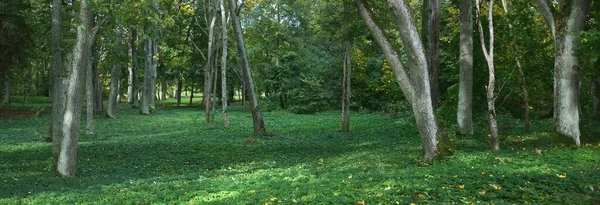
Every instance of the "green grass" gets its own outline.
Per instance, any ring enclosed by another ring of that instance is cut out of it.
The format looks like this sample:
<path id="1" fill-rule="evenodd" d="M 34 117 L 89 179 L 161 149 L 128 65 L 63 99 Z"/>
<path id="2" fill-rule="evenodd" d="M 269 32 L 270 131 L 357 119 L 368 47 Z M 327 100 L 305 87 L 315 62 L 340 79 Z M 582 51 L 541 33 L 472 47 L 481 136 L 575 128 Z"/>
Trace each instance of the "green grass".
<path id="1" fill-rule="evenodd" d="M 138 115 L 138 109 L 121 109 L 117 120 L 96 116 L 96 134 L 92 137 L 81 135 L 78 153 L 78 175 L 71 179 L 58 178 L 54 175 L 50 144 L 42 141 L 48 131 L 49 115 L 45 114 L 0 123 L 0 204 L 266 204 L 355 204 L 363 201 L 369 204 L 447 204 L 451 203 L 462 204 L 591 204 L 600 202 L 600 124 L 596 122 L 581 122 L 586 146 L 579 148 L 556 141 L 548 132 L 551 126 L 549 121 L 534 122 L 532 134 L 524 135 L 519 123 L 511 119 L 501 122 L 502 152 L 490 152 L 484 138 L 484 128 L 474 136 L 453 138 L 454 154 L 434 163 L 423 163 L 420 140 L 412 118 L 394 118 L 375 113 L 353 113 L 351 122 L 352 136 L 348 138 L 339 133 L 339 112 L 325 112 L 312 115 L 298 115 L 282 111 L 264 112 L 268 134 L 257 137 L 256 143 L 247 143 L 247 137 L 251 135 L 252 127 L 250 114 L 235 106 L 230 113 L 232 126 L 223 129 L 219 114 L 214 125 L 205 125 L 199 108 L 172 108 L 160 109 L 152 116 Z M 541 155 L 534 153 L 535 148 L 543 151 Z"/>

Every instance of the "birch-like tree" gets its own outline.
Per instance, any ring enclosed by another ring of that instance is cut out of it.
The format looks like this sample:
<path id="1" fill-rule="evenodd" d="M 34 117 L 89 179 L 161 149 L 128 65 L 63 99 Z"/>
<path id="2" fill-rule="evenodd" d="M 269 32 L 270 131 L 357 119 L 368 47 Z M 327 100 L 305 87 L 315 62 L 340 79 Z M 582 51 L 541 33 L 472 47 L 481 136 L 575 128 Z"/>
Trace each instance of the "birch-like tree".
<path id="1" fill-rule="evenodd" d="M 473 134 L 473 124 L 472 119 L 473 105 L 472 101 L 473 95 L 473 33 L 472 10 L 472 0 L 460 0 L 460 49 L 460 60 L 459 58 L 460 69 L 458 102 L 457 113 L 457 133 L 464 135 L 468 135 Z"/>
<path id="2" fill-rule="evenodd" d="M 236 40 L 239 59 L 242 70 L 244 82 L 247 91 L 250 98 L 250 102 L 254 128 L 254 134 L 260 134 L 266 132 L 263 118 L 262 113 L 258 99 L 258 94 L 256 91 L 250 68 L 246 51 L 245 42 L 242 29 L 241 23 L 238 15 L 238 11 L 239 7 L 236 0 L 229 0 L 230 16 L 233 27 Z"/>
<path id="3" fill-rule="evenodd" d="M 498 151 L 500 148 L 499 144 L 497 123 L 495 105 L 495 101 L 496 97 L 494 92 L 495 86 L 495 78 L 494 55 L 494 38 L 493 15 L 493 6 L 494 0 L 490 0 L 488 6 L 488 33 L 489 43 L 486 47 L 485 35 L 481 21 L 481 9 L 480 0 L 476 0 L 476 16 L 480 42 L 481 46 L 488 68 L 489 80 L 488 78 L 487 93 L 488 115 L 488 123 L 490 131 L 489 138 L 489 142 L 493 150 Z"/>
<path id="4" fill-rule="evenodd" d="M 61 16 L 62 10 L 62 0 L 52 0 L 52 36 L 51 45 L 52 43 L 51 62 L 52 88 L 52 102 L 51 125 L 52 151 L 54 156 L 58 156 L 60 145 L 62 138 L 62 127 L 64 108 L 63 79 L 64 72 L 62 58 L 62 34 L 61 30 L 62 20 Z"/>
<path id="5" fill-rule="evenodd" d="M 421 138 L 426 160 L 432 160 L 438 158 L 440 154 L 438 147 L 438 127 L 434 115 L 431 99 L 431 93 L 427 61 L 422 43 L 409 7 L 403 0 L 388 0 L 388 3 L 396 20 L 396 24 L 403 46 L 408 58 L 407 64 L 409 69 L 405 69 L 400 57 L 383 30 L 375 21 L 371 10 L 366 8 L 362 0 L 356 0 L 357 5 L 362 18 L 377 43 L 383 52 L 389 65 L 394 73 L 396 80 L 407 99 L 411 103 L 416 120 L 417 127 L 419 131 Z"/>
<path id="6" fill-rule="evenodd" d="M 227 66 L 228 48 L 228 29 L 227 31 L 228 19 L 227 11 L 224 4 L 225 4 L 224 0 L 219 0 L 219 6 L 221 11 L 222 35 L 222 45 L 221 68 L 221 84 L 222 108 L 223 122 L 225 127 L 229 126 L 228 107 L 227 81 L 227 69 L 226 64 Z"/>
<path id="7" fill-rule="evenodd" d="M 575 142 L 577 146 L 581 145 L 580 141 L 579 118 L 579 59 L 576 50 L 580 43 L 579 38 L 579 33 L 584 29 L 585 23 L 591 0 L 537 0 L 538 5 L 547 23 L 552 35 L 554 42 L 555 57 L 554 68 L 554 94 L 553 117 L 553 128 L 556 133 L 572 138 Z"/>

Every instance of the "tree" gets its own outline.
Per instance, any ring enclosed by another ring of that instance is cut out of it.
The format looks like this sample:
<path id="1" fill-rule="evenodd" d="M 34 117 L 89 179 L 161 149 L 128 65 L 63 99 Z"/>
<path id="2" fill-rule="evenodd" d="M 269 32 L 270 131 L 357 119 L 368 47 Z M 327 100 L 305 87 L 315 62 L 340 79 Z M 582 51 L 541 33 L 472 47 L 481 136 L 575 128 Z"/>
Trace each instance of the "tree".
<path id="1" fill-rule="evenodd" d="M 122 30 L 119 28 L 115 28 L 115 40 L 114 45 L 115 43 L 114 55 L 115 57 L 113 58 L 111 74 L 110 87 L 109 98 L 107 112 L 108 117 L 113 118 L 117 118 L 117 107 L 119 91 L 119 86 L 121 70 L 119 57 L 121 52 L 121 48 Z"/>
<path id="2" fill-rule="evenodd" d="M 473 96 L 473 33 L 472 10 L 472 0 L 461 0 L 460 3 L 460 77 L 457 114 L 457 132 L 462 135 L 473 134 L 473 125 L 472 120 L 473 104 L 472 100 Z"/>
<path id="3" fill-rule="evenodd" d="M 422 35 L 423 45 L 425 49 L 425 53 L 428 65 L 431 92 L 432 104 L 434 111 L 437 106 L 438 86 L 439 70 L 439 65 L 438 61 L 439 57 L 439 24 L 440 8 L 440 4 L 439 0 L 427 0 L 423 1 L 422 26 Z"/>
<path id="4" fill-rule="evenodd" d="M 575 142 L 577 146 L 581 145 L 580 141 L 579 120 L 579 78 L 578 74 L 579 60 L 576 50 L 579 45 L 579 33 L 583 30 L 585 23 L 591 0 L 570 1 L 559 1 L 555 5 L 553 1 L 545 0 L 537 0 L 538 5 L 548 25 L 554 40 L 555 57 L 554 66 L 554 89 L 553 122 L 553 128 L 556 133 L 572 138 Z"/>
<path id="5" fill-rule="evenodd" d="M 266 132 L 264 123 L 262 113 L 260 109 L 260 105 L 258 99 L 258 95 L 256 91 L 250 67 L 248 60 L 246 51 L 244 38 L 240 21 L 238 14 L 239 7 L 237 4 L 236 0 L 229 0 L 229 5 L 234 32 L 236 39 L 238 54 L 240 65 L 242 69 L 243 77 L 246 89 L 250 98 L 251 109 L 255 134 L 261 134 Z"/>
<path id="6" fill-rule="evenodd" d="M 427 60 L 425 57 L 422 42 L 419 36 L 412 16 L 409 8 L 403 0 L 388 0 L 388 3 L 396 20 L 396 25 L 398 28 L 404 49 L 407 54 L 408 59 L 407 63 L 409 68 L 407 73 L 402 63 L 399 56 L 386 36 L 384 32 L 373 19 L 373 14 L 365 6 L 362 0 L 356 0 L 362 19 L 370 30 L 373 37 L 383 52 L 395 75 L 397 82 L 408 100 L 411 104 L 415 115 L 417 125 L 421 138 L 426 160 L 433 160 L 439 157 L 440 153 L 438 147 L 438 128 L 434 117 L 432 105 Z"/>
<path id="7" fill-rule="evenodd" d="M 63 137 L 61 144 L 57 167 L 57 171 L 60 176 L 73 177 L 76 172 L 76 166 L 77 150 L 79 126 L 81 115 L 81 104 L 83 92 L 83 82 L 85 75 L 86 56 L 87 46 L 89 46 L 89 36 L 88 32 L 91 31 L 90 19 L 91 17 L 91 9 L 86 0 L 82 0 L 80 3 L 79 17 L 81 21 L 79 26 L 77 26 L 77 35 L 76 44 L 73 50 L 72 69 L 68 81 L 66 101 L 62 131 Z"/>
<path id="8" fill-rule="evenodd" d="M 228 28 L 227 30 L 228 18 L 227 13 L 224 4 L 224 0 L 219 0 L 219 6 L 221 11 L 222 35 L 222 39 L 221 73 L 221 88 L 222 104 L 223 122 L 225 127 L 229 126 L 228 108 L 227 79 L 227 72 L 228 42 Z"/>
<path id="9" fill-rule="evenodd" d="M 480 18 L 481 18 L 480 5 L 480 0 L 476 0 L 476 16 L 479 34 L 480 43 L 488 68 L 489 77 L 487 89 L 487 93 L 488 115 L 490 133 L 489 138 L 490 145 L 492 146 L 493 150 L 498 151 L 500 148 L 499 144 L 497 122 L 496 118 L 495 103 L 495 99 L 496 97 L 494 92 L 495 86 L 495 79 L 494 56 L 494 38 L 493 15 L 493 6 L 494 0 L 490 0 L 488 7 L 488 17 L 489 39 L 489 51 L 486 47 L 485 36 Z"/>
<path id="10" fill-rule="evenodd" d="M 211 105 L 211 95 L 213 88 L 213 79 L 216 72 L 216 67 L 215 69 L 216 61 L 215 57 L 217 52 L 215 41 L 215 29 L 217 17 L 218 2 L 215 0 L 210 0 L 208 5 L 209 15 L 210 20 L 208 24 L 208 44 L 207 59 L 205 67 L 204 78 L 203 100 L 203 104 L 205 109 L 205 123 L 208 124 L 210 123 Z"/>
<path id="11" fill-rule="evenodd" d="M 138 92 L 138 76 L 136 44 L 137 38 L 137 29 L 131 29 L 130 34 L 130 46 L 129 53 L 131 60 L 128 71 L 129 71 L 128 80 L 128 102 L 135 108 L 139 107 Z"/>
<path id="12" fill-rule="evenodd" d="M 62 9 L 62 0 L 52 0 L 52 38 L 51 45 L 52 43 L 51 62 L 52 88 L 52 104 L 51 125 L 52 151 L 54 156 L 58 156 L 60 145 L 60 141 L 62 140 L 61 133 L 64 104 L 63 85 L 63 68 L 61 42 L 62 36 L 61 29 L 62 21 L 61 17 Z"/>
<path id="13" fill-rule="evenodd" d="M 154 28 L 154 31 L 147 31 L 154 34 L 146 39 L 145 47 L 146 49 L 146 60 L 144 72 L 144 79 L 142 96 L 141 109 L 140 113 L 147 115 L 154 111 L 155 107 L 156 88 L 157 70 L 157 63 L 155 58 L 158 52 L 158 28 Z M 159 0 L 152 0 L 152 8 L 155 12 L 159 12 Z"/>
<path id="14" fill-rule="evenodd" d="M 351 52 L 352 47 L 348 42 L 346 46 L 346 51 L 344 54 L 343 70 L 342 83 L 342 124 L 341 129 L 346 135 L 350 135 L 350 108 L 351 86 L 351 73 L 352 69 Z"/>

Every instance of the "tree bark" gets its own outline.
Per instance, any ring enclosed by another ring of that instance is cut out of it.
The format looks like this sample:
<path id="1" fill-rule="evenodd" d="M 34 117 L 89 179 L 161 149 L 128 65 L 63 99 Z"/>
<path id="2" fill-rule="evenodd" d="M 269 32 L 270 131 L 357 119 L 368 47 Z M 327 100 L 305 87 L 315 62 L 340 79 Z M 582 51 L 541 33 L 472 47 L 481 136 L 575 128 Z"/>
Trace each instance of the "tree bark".
<path id="1" fill-rule="evenodd" d="M 489 76 L 487 91 L 488 116 L 490 133 L 489 138 L 489 142 L 495 152 L 500 149 L 499 142 L 497 124 L 495 106 L 495 95 L 494 91 L 495 85 L 495 81 L 494 54 L 494 39 L 493 16 L 493 4 L 494 0 L 490 0 L 488 7 L 488 17 L 489 39 L 489 50 L 486 48 L 485 35 L 480 19 L 481 15 L 480 10 L 480 0 L 476 0 L 476 6 L 477 16 L 476 16 L 478 27 L 480 39 L 480 43 L 488 66 Z"/>
<path id="2" fill-rule="evenodd" d="M 266 131 L 260 106 L 258 99 L 258 95 L 255 89 L 251 71 L 248 60 L 245 45 L 242 29 L 239 17 L 237 16 L 236 7 L 237 7 L 236 0 L 229 0 L 229 5 L 231 16 L 233 26 L 236 39 L 238 53 L 240 62 L 241 68 L 242 66 L 243 76 L 248 94 L 249 93 L 251 109 L 255 134 L 262 134 Z"/>
<path id="3" fill-rule="evenodd" d="M 205 112 L 205 123 L 208 124 L 210 123 L 211 99 L 211 95 L 214 71 L 215 70 L 213 61 L 215 57 L 214 47 L 215 43 L 215 31 L 214 33 L 216 23 L 217 15 L 217 7 L 212 7 L 217 4 L 213 0 L 209 0 L 209 18 L 210 20 L 208 30 L 208 38 L 209 38 L 208 42 L 207 61 L 205 66 L 204 79 L 203 99 L 202 101 L 204 106 Z"/>
<path id="4" fill-rule="evenodd" d="M 182 84 L 182 80 L 181 79 L 177 79 L 177 85 L 175 94 L 176 100 L 176 106 L 179 107 L 180 107 L 181 103 Z"/>
<path id="5" fill-rule="evenodd" d="M 136 48 L 137 34 L 137 30 L 132 28 L 131 32 L 130 47 L 129 55 L 130 53 L 131 61 L 129 69 L 129 73 L 128 84 L 129 84 L 128 91 L 128 101 L 132 106 L 132 108 L 136 108 L 139 107 L 138 92 L 138 87 L 137 54 Z"/>
<path id="6" fill-rule="evenodd" d="M 440 8 L 440 4 L 439 0 L 427 0 L 423 1 L 422 22 L 422 35 L 423 45 L 425 49 L 425 53 L 427 61 L 429 74 L 432 103 L 432 105 L 434 112 L 437 107 L 438 84 L 439 72 L 438 60 L 439 46 L 439 24 Z"/>
<path id="7" fill-rule="evenodd" d="M 115 63 L 113 63 L 111 72 L 111 76 L 110 87 L 108 105 L 107 112 L 107 116 L 111 118 L 117 118 L 117 100 L 119 88 L 120 72 L 119 66 Z"/>
<path id="8" fill-rule="evenodd" d="M 52 152 L 55 157 L 58 156 L 61 140 L 62 142 L 62 119 L 64 110 L 63 77 L 64 72 L 62 58 L 62 45 L 61 41 L 62 39 L 61 28 L 62 20 L 61 16 L 62 10 L 62 0 L 52 0 L 52 38 L 51 42 L 52 50 L 51 59 L 52 91 L 51 135 L 52 143 Z"/>
<path id="9" fill-rule="evenodd" d="M 352 47 L 350 43 L 346 43 L 346 51 L 344 55 L 343 73 L 342 88 L 343 89 L 342 94 L 342 130 L 348 137 L 350 134 L 350 110 L 351 88 L 351 51 Z"/>
<path id="10" fill-rule="evenodd" d="M 94 133 L 94 109 L 95 103 L 94 98 L 95 96 L 93 78 L 94 78 L 93 73 L 92 60 L 93 62 L 91 51 L 92 50 L 91 46 L 87 46 L 90 48 L 85 53 L 87 59 L 85 65 L 86 77 L 85 81 L 86 85 L 86 98 L 87 96 L 86 103 L 86 132 L 88 136 L 92 136 Z M 92 18 L 89 19 L 92 21 Z"/>
<path id="11" fill-rule="evenodd" d="M 224 0 L 219 0 L 220 7 L 221 11 L 222 35 L 222 45 L 221 68 L 221 75 L 222 107 L 222 111 L 224 127 L 228 127 L 229 125 L 228 109 L 227 78 L 226 73 L 227 75 L 227 69 L 226 69 L 228 53 L 228 32 L 227 28 L 228 22 L 227 10 L 225 8 L 224 4 Z"/>
<path id="12" fill-rule="evenodd" d="M 58 160 L 57 171 L 60 176 L 69 177 L 74 177 L 76 170 L 76 163 L 79 126 L 81 115 L 81 103 L 83 95 L 83 82 L 85 77 L 86 53 L 90 40 L 87 32 L 91 29 L 89 18 L 90 18 L 91 10 L 86 0 L 82 0 L 80 6 L 80 15 L 81 23 L 77 28 L 77 37 L 76 44 L 73 51 L 72 69 L 68 81 L 66 101 L 66 105 L 64 114 L 62 131 L 63 137 L 61 144 Z"/>
<path id="13" fill-rule="evenodd" d="M 11 73 L 7 70 L 4 77 L 5 77 L 4 86 L 4 103 L 9 104 L 10 102 L 10 80 L 9 73 Z"/>
<path id="14" fill-rule="evenodd" d="M 457 130 L 458 134 L 467 135 L 472 135 L 473 133 L 472 113 L 473 107 L 472 103 L 473 89 L 473 35 L 472 8 L 472 0 L 461 0 L 460 5 L 460 72 L 458 101 L 457 114 Z"/>
<path id="15" fill-rule="evenodd" d="M 94 87 L 94 91 L 95 95 L 94 99 L 95 103 L 95 114 L 100 114 L 98 113 L 104 112 L 103 97 L 103 89 L 99 75 L 98 61 L 94 60 L 92 63 Z M 92 55 L 92 59 L 97 59 L 97 57 L 93 57 L 98 55 L 95 51 L 94 53 L 96 55 Z"/>
<path id="16" fill-rule="evenodd" d="M 161 84 L 161 98 L 162 108 L 165 108 L 166 104 L 165 106 L 167 94 L 168 87 L 166 79 L 163 77 L 161 81 L 162 81 Z"/>
<path id="17" fill-rule="evenodd" d="M 585 23 L 591 0 L 570 1 L 563 1 L 559 2 L 560 6 L 557 9 L 552 3 L 547 0 L 538 0 L 538 5 L 551 31 L 554 41 L 555 52 L 554 73 L 554 101 L 553 128 L 556 133 L 572 138 L 575 142 L 577 146 L 581 146 L 580 140 L 579 119 L 579 78 L 578 74 L 579 60 L 576 50 L 579 45 L 579 33 L 583 30 Z"/>
<path id="18" fill-rule="evenodd" d="M 401 0 L 388 0 L 388 4 L 392 9 L 404 48 L 408 58 L 409 73 L 407 73 L 403 66 L 399 56 L 381 28 L 374 22 L 371 12 L 365 6 L 362 0 L 356 0 L 361 16 L 376 41 L 382 50 L 395 75 L 397 81 L 404 94 L 411 104 L 415 115 L 417 127 L 419 131 L 421 138 L 426 160 L 433 160 L 439 157 L 438 141 L 437 137 L 438 129 L 434 116 L 431 98 L 427 61 L 425 57 L 422 42 L 419 36 L 408 6 Z"/>

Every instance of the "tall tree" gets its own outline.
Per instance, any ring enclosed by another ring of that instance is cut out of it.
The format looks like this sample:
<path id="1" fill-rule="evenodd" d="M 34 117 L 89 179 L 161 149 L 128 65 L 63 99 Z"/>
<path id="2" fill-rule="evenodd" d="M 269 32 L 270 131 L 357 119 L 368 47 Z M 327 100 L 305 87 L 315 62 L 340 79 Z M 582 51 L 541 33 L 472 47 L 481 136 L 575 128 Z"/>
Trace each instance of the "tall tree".
<path id="1" fill-rule="evenodd" d="M 52 139 L 52 151 L 54 156 L 58 156 L 61 138 L 62 120 L 64 106 L 63 83 L 62 46 L 61 41 L 62 37 L 61 28 L 62 21 L 61 17 L 62 9 L 62 0 L 53 0 L 52 3 L 52 51 L 51 55 L 52 95 L 51 133 Z"/>
<path id="2" fill-rule="evenodd" d="M 494 0 L 490 0 L 488 7 L 488 13 L 489 45 L 489 50 L 486 48 L 485 35 L 480 18 L 481 18 L 481 14 L 480 9 L 481 9 L 480 0 L 476 0 L 476 16 L 479 34 L 479 37 L 482 50 L 487 63 L 489 76 L 487 91 L 488 116 L 490 133 L 489 140 L 491 147 L 492 145 L 493 150 L 498 151 L 500 148 L 499 144 L 497 122 L 496 118 L 495 103 L 495 99 L 496 97 L 494 92 L 495 86 L 495 79 L 494 56 L 494 38 L 493 15 L 493 6 Z"/>
<path id="3" fill-rule="evenodd" d="M 342 124 L 341 129 L 346 135 L 350 135 L 350 109 L 351 87 L 351 73 L 352 69 L 351 62 L 351 51 L 352 47 L 350 43 L 346 43 L 346 50 L 344 54 L 343 70 L 342 83 Z"/>
<path id="4" fill-rule="evenodd" d="M 219 0 L 219 6 L 221 11 L 222 35 L 222 45 L 221 68 L 221 86 L 222 106 L 223 122 L 225 127 L 229 126 L 228 107 L 227 81 L 227 70 L 228 44 L 228 28 L 227 30 L 228 19 L 227 12 L 224 5 L 225 4 L 224 0 Z"/>
<path id="5" fill-rule="evenodd" d="M 236 40 L 238 53 L 240 64 L 242 70 L 245 86 L 249 95 L 254 128 L 254 134 L 260 134 L 266 132 L 263 118 L 262 113 L 258 99 L 258 95 L 256 91 L 250 68 L 246 51 L 244 38 L 242 28 L 238 14 L 239 7 L 236 0 L 229 0 L 229 5 L 231 16 L 230 14 Z"/>
<path id="6" fill-rule="evenodd" d="M 564 0 L 555 1 L 545 0 L 537 0 L 538 5 L 550 29 L 554 42 L 555 55 L 554 70 L 554 95 L 553 118 L 553 128 L 556 133 L 572 138 L 575 142 L 577 146 L 581 145 L 580 141 L 579 118 L 579 75 L 578 77 L 579 59 L 576 50 L 579 45 L 579 33 L 583 30 L 585 23 L 591 0 L 574 0 L 570 1 Z"/>
<path id="7" fill-rule="evenodd" d="M 378 43 L 395 75 L 397 81 L 402 91 L 411 104 L 415 115 L 417 125 L 421 138 L 426 160 L 432 160 L 438 158 L 440 154 L 438 147 L 438 127 L 435 120 L 432 106 L 430 85 L 428 73 L 427 59 L 425 58 L 423 46 L 416 27 L 415 22 L 408 6 L 403 0 L 388 0 L 388 3 L 396 20 L 396 25 L 398 29 L 403 46 L 408 58 L 408 72 L 404 67 L 398 54 L 386 36 L 385 33 L 373 19 L 373 15 L 370 10 L 366 8 L 362 0 L 356 0 L 361 17 L 369 29 L 375 41 Z"/>
<path id="8" fill-rule="evenodd" d="M 440 4 L 439 0 L 423 0 L 422 23 L 422 37 L 427 63 L 429 67 L 429 72 L 432 103 L 433 109 L 435 110 L 437 106 L 438 85 L 439 71 L 439 24 L 440 8 Z"/>
<path id="9" fill-rule="evenodd" d="M 139 106 L 138 95 L 138 76 L 136 44 L 137 38 L 137 30 L 135 29 L 131 29 L 130 36 L 130 46 L 129 53 L 131 61 L 129 67 L 128 72 L 129 70 L 128 82 L 129 86 L 128 87 L 128 102 L 133 106 L 131 107 L 136 108 Z"/>
<path id="10" fill-rule="evenodd" d="M 462 135 L 473 134 L 472 112 L 473 108 L 472 97 L 473 99 L 473 33 L 472 10 L 472 0 L 460 0 L 460 70 L 459 89 L 457 113 L 457 132 Z"/>
<path id="11" fill-rule="evenodd" d="M 81 115 L 81 106 L 83 94 L 83 83 L 85 75 L 86 56 L 87 46 L 89 46 L 89 38 L 88 31 L 91 31 L 90 19 L 91 17 L 91 9 L 86 0 L 82 0 L 80 3 L 79 17 L 81 21 L 79 26 L 77 26 L 77 35 L 76 44 L 73 50 L 72 69 L 68 81 L 66 101 L 62 130 L 63 138 L 61 144 L 57 168 L 57 172 L 62 176 L 71 177 L 75 176 L 76 168 L 77 148 L 79 127 Z"/>
<path id="12" fill-rule="evenodd" d="M 217 13 L 218 5 L 216 0 L 210 0 L 208 4 L 209 15 L 208 17 L 209 21 L 208 26 L 208 45 L 207 58 L 205 66 L 204 79 L 203 99 L 203 103 L 205 110 L 205 123 L 208 124 L 210 123 L 211 106 L 211 93 L 213 86 L 213 79 L 215 72 L 215 56 L 216 52 L 215 45 L 215 29 L 217 17 Z"/>
<path id="13" fill-rule="evenodd" d="M 151 113 L 155 108 L 156 89 L 157 73 L 157 63 L 155 58 L 158 52 L 158 39 L 157 35 L 158 33 L 157 28 L 153 28 L 153 30 L 148 32 L 154 34 L 146 39 L 146 60 L 144 74 L 144 83 L 142 95 L 141 113 L 146 115 Z M 152 0 L 152 11 L 159 12 L 159 0 Z"/>
<path id="14" fill-rule="evenodd" d="M 119 56 L 120 56 L 121 48 L 122 32 L 120 28 L 115 28 L 115 47 L 114 52 L 115 56 L 112 63 L 111 78 L 110 85 L 109 98 L 107 112 L 108 117 L 113 118 L 117 118 L 117 107 L 119 92 L 119 86 L 121 70 Z"/>

